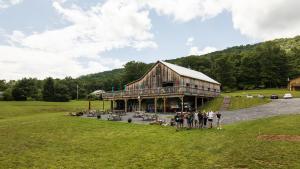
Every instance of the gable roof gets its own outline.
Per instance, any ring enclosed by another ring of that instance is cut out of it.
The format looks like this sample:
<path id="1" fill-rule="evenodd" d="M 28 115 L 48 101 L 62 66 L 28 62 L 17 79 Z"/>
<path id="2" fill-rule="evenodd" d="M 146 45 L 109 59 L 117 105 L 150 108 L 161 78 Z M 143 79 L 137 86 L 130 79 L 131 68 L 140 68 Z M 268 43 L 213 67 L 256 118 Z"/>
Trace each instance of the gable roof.
<path id="1" fill-rule="evenodd" d="M 188 69 L 184 67 L 173 64 L 167 62 L 161 61 L 157 61 L 156 64 L 155 64 L 140 78 L 127 84 L 126 85 L 126 86 L 134 83 L 141 80 L 142 79 L 153 69 L 153 67 L 159 63 L 161 63 L 168 67 L 172 70 L 176 72 L 178 75 L 192 78 L 204 81 L 213 83 L 221 85 L 220 84 L 220 83 L 211 78 L 204 74 L 200 72 L 194 70 Z"/>
<path id="2" fill-rule="evenodd" d="M 172 70 L 179 74 L 179 75 L 192 78 L 205 81 L 217 84 L 221 84 L 220 83 L 204 74 L 198 71 L 193 70 L 180 66 L 166 62 L 162 61 L 158 61 L 168 67 Z"/>

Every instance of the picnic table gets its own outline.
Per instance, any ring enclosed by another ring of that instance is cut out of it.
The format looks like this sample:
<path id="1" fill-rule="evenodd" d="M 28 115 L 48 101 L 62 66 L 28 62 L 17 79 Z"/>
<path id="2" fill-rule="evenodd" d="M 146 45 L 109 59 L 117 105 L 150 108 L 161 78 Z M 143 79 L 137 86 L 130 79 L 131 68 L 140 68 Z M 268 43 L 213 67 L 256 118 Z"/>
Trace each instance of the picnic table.
<path id="1" fill-rule="evenodd" d="M 108 118 L 107 119 L 111 121 L 121 121 L 122 119 L 123 118 L 119 115 L 115 114 L 109 114 Z"/>

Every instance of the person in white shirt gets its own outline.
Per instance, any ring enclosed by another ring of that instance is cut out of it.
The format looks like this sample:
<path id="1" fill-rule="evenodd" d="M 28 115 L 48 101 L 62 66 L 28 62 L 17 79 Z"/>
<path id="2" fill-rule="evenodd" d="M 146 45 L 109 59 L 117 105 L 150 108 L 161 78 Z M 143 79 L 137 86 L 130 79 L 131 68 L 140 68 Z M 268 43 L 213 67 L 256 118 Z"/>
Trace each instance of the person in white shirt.
<path id="1" fill-rule="evenodd" d="M 194 127 L 197 128 L 198 128 L 199 122 L 198 112 L 195 112 L 194 115 Z"/>
<path id="2" fill-rule="evenodd" d="M 215 112 L 211 111 L 208 113 L 208 116 L 209 128 L 212 128 L 213 127 L 213 123 L 214 113 Z"/>

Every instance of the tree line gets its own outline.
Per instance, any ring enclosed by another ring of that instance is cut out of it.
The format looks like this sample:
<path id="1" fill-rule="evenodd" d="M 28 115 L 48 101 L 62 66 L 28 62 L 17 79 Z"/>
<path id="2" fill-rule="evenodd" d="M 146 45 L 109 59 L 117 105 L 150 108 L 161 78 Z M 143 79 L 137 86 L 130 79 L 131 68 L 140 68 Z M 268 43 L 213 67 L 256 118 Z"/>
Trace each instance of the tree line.
<path id="1" fill-rule="evenodd" d="M 168 62 L 193 69 L 204 73 L 213 78 L 222 84 L 222 91 L 228 91 L 249 89 L 270 88 L 286 88 L 288 80 L 300 76 L 300 36 L 290 39 L 283 39 L 261 43 L 253 45 L 240 46 L 227 49 L 200 56 L 192 56 L 184 57 L 166 61 Z M 77 98 L 77 85 L 78 87 L 79 99 L 85 99 L 89 98 L 89 93 L 98 90 L 112 91 L 124 89 L 124 85 L 141 77 L 154 63 L 148 64 L 140 62 L 131 61 L 124 65 L 124 68 L 120 69 L 82 76 L 76 79 L 69 77 L 62 79 L 54 79 L 50 77 L 44 80 L 40 80 L 33 78 L 26 78 L 16 81 L 8 81 L 0 80 L 0 91 L 4 91 L 4 100 L 34 100 L 57 101 L 66 101 Z"/>

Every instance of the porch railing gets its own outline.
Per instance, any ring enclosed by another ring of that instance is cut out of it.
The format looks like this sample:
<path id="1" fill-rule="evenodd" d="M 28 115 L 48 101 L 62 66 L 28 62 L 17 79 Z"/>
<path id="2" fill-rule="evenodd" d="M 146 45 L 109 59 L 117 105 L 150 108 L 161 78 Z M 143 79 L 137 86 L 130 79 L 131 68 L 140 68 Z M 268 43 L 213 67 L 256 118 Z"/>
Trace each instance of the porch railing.
<path id="1" fill-rule="evenodd" d="M 117 91 L 104 93 L 102 96 L 105 100 L 106 99 L 117 97 L 135 97 L 142 96 L 140 97 L 167 95 L 194 95 L 210 97 L 215 97 L 219 95 L 220 93 L 220 91 L 205 90 L 205 89 L 194 88 L 183 86 L 185 87 L 181 87 L 177 86 L 179 87 L 166 87 L 147 89 L 131 90 Z"/>

